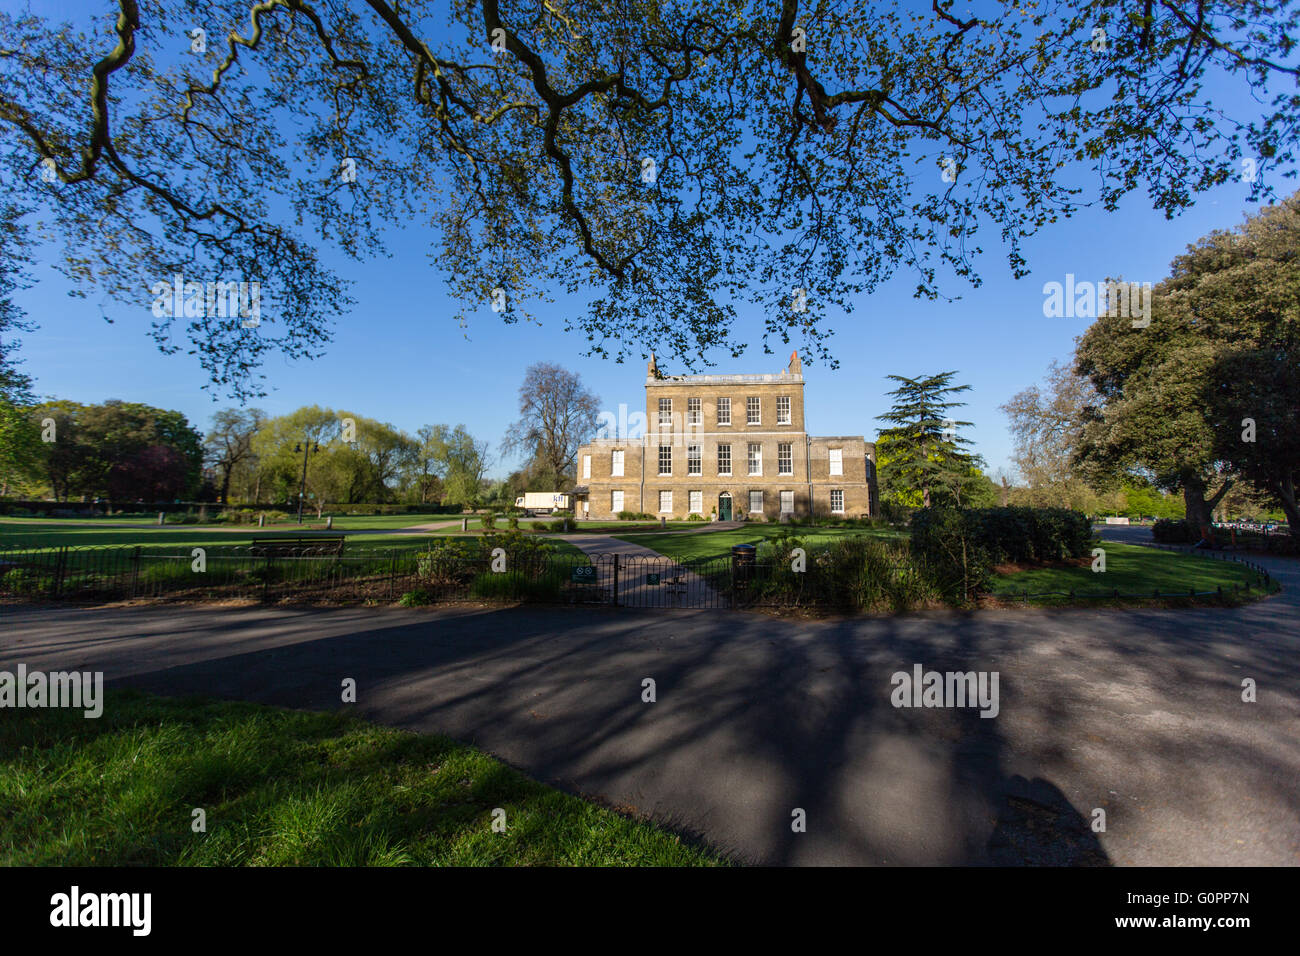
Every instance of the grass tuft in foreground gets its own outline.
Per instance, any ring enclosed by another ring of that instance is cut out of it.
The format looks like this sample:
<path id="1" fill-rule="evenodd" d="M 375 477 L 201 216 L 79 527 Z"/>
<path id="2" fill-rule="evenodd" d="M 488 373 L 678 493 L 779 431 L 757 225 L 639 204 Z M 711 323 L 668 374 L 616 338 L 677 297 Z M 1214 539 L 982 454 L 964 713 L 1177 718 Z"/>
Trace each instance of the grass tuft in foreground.
<path id="1" fill-rule="evenodd" d="M 160 698 L 131 691 L 109 692 L 101 719 L 85 719 L 80 711 L 12 710 L 0 722 L 0 865 L 346 865 L 719 865 L 721 858 L 651 824 L 633 820 L 537 782 L 483 753 L 449 739 L 396 731 L 337 714 L 300 712 L 236 702 Z M 192 832 L 192 810 L 205 810 L 207 833 Z M 507 832 L 492 832 L 493 809 L 504 809 Z"/>

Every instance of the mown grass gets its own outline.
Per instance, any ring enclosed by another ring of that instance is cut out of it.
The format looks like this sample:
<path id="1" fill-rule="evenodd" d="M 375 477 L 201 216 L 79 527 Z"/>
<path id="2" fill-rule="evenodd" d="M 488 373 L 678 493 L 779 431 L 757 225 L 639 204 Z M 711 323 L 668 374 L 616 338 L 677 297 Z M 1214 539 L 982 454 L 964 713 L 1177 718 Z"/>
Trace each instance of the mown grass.
<path id="1" fill-rule="evenodd" d="M 444 737 L 398 732 L 339 714 L 301 712 L 244 703 L 155 697 L 131 691 L 108 692 L 102 718 L 86 720 L 79 711 L 14 710 L 0 722 L 0 865 L 210 865 L 214 866 L 531 865 L 716 865 L 726 862 L 713 853 L 649 823 L 634 820 L 536 782 L 482 752 Z M 193 809 L 206 811 L 206 833 L 192 832 Z M 505 810 L 506 832 L 494 832 L 491 825 L 494 808 Z"/>
<path id="2" fill-rule="evenodd" d="M 72 519 L 50 520 L 0 518 L 0 547 L 33 550 L 62 547 L 97 547 L 171 545 L 203 546 L 208 545 L 246 545 L 255 537 L 293 536 L 326 533 L 324 520 L 306 519 L 301 527 L 295 522 L 270 524 L 262 528 L 252 525 L 158 525 L 141 522 L 130 528 L 104 527 L 112 519 Z M 333 531 L 349 532 L 349 542 L 385 543 L 392 542 L 405 544 L 428 539 L 429 535 L 416 533 L 395 535 L 354 533 L 368 529 L 396 531 L 406 527 L 430 523 L 427 516 L 400 516 L 378 516 L 371 518 L 358 516 L 335 518 Z"/>
<path id="3" fill-rule="evenodd" d="M 1099 545 L 1105 552 L 1105 572 L 1091 571 L 1092 557 L 1079 565 L 1041 567 L 998 574 L 992 589 L 993 596 L 1013 596 L 1027 591 L 1031 596 L 1051 592 L 1073 592 L 1077 595 L 1108 595 L 1117 590 L 1123 595 L 1150 597 L 1153 593 L 1186 595 L 1190 591 L 1216 591 L 1221 587 L 1230 594 L 1233 585 L 1243 586 L 1249 580 L 1255 588 L 1259 583 L 1258 576 L 1242 563 L 1107 541 Z"/>
<path id="4" fill-rule="evenodd" d="M 848 537 L 869 537 L 887 540 L 905 540 L 906 533 L 889 528 L 845 528 L 753 523 L 741 528 L 685 535 L 679 533 L 661 534 L 638 534 L 616 535 L 618 539 L 644 546 L 677 560 L 707 559 L 727 556 L 734 545 L 741 544 L 758 544 L 786 532 L 795 534 L 807 545 L 827 544 Z"/>
<path id="5" fill-rule="evenodd" d="M 255 526 L 239 526 L 231 530 L 219 530 L 220 526 L 154 527 L 135 529 L 93 528 L 86 519 L 70 525 L 59 522 L 39 522 L 39 528 L 27 519 L 7 519 L 0 522 L 0 550 L 13 549 L 36 551 L 62 547 L 95 548 L 169 546 L 179 548 L 248 546 L 254 538 L 293 537 L 326 533 L 323 524 L 312 523 L 301 526 L 280 524 L 259 529 Z M 427 548 L 431 542 L 461 537 L 459 521 L 443 533 L 368 534 L 357 533 L 336 519 L 334 531 L 347 532 L 347 549 L 361 547 L 378 549 L 393 548 L 401 550 Z M 561 553 L 581 553 L 578 549 L 565 544 L 559 539 L 552 539 Z M 17 531 L 12 529 L 18 522 L 24 522 Z M 348 519 L 359 523 L 363 518 Z"/>

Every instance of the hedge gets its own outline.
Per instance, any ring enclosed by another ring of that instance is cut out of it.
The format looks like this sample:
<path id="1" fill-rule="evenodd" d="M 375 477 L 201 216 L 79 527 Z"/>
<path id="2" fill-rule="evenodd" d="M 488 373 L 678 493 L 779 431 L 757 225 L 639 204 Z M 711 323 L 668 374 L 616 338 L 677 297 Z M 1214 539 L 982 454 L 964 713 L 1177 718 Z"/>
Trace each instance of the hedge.
<path id="1" fill-rule="evenodd" d="M 1057 508 L 997 507 L 982 509 L 958 510 L 942 508 L 920 510 L 913 514 L 911 524 L 912 551 L 931 566 L 961 579 L 968 594 L 988 588 L 994 565 L 1008 562 L 1039 564 L 1084 557 L 1092 547 L 1093 533 L 1090 519 L 1081 512 Z"/>

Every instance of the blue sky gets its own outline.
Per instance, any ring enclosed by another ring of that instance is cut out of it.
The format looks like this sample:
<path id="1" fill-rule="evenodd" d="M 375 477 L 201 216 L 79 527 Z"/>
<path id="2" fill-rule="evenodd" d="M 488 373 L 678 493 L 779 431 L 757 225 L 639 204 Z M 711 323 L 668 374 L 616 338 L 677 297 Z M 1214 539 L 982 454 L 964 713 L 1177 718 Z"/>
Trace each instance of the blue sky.
<path id="1" fill-rule="evenodd" d="M 828 314 L 839 369 L 805 364 L 807 424 L 813 434 L 875 436 L 887 406 L 888 373 L 913 376 L 955 369 L 958 381 L 972 386 L 960 416 L 975 424 L 964 432 L 994 471 L 1009 466 L 1010 438 L 999 405 L 1042 376 L 1052 359 L 1065 360 L 1089 319 L 1044 319 L 1042 286 L 1070 274 L 1097 282 L 1110 274 L 1153 283 L 1167 273 L 1169 261 L 1195 239 L 1213 229 L 1235 227 L 1249 211 L 1247 184 L 1235 181 L 1201 196 L 1194 208 L 1171 222 L 1152 209 L 1141 190 L 1130 195 L 1115 214 L 1091 208 L 1045 229 L 1025 246 L 1032 274 L 1013 280 L 997 235 L 982 236 L 981 289 L 949 277 L 945 291 L 962 296 L 957 302 L 926 302 L 913 299 L 914 277 L 904 273 L 858 301 L 852 315 Z M 423 423 L 460 423 L 495 446 L 517 412 L 517 389 L 528 364 L 547 360 L 575 370 L 609 410 L 644 408 L 644 363 L 583 358 L 584 337 L 563 332 L 563 313 L 551 308 L 540 324 L 506 324 L 484 304 L 464 331 L 458 327 L 441 275 L 426 258 L 434 236 L 423 226 L 390 234 L 391 258 L 359 264 L 331 255 L 325 260 L 355 282 L 351 291 L 358 305 L 335 326 L 334 341 L 320 360 L 291 362 L 273 355 L 264 369 L 272 394 L 254 403 L 274 415 L 317 403 L 387 421 L 412 433 Z M 149 337 L 151 299 L 132 309 L 93 293 L 84 299 L 69 296 L 70 285 L 45 257 L 32 270 L 37 282 L 16 299 L 40 328 L 24 338 L 20 354 L 41 395 L 91 403 L 116 398 L 180 410 L 200 429 L 230 400 L 201 389 L 206 379 L 191 356 L 162 356 Z M 737 334 L 751 333 L 755 345 L 739 360 L 717 355 L 715 372 L 773 372 L 785 367 L 789 351 L 767 356 L 761 349 L 762 316 L 742 314 Z M 515 462 L 498 459 L 490 473 L 503 476 Z M 665 361 L 660 367 L 669 374 L 682 370 Z M 1290 185 L 1273 179 L 1283 196 Z"/>

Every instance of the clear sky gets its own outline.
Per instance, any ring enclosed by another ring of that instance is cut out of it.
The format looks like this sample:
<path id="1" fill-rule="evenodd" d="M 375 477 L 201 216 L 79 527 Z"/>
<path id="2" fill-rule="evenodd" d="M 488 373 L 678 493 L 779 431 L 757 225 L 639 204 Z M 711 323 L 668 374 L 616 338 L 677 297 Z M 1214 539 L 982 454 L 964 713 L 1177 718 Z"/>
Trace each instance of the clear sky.
<path id="1" fill-rule="evenodd" d="M 864 434 L 871 441 L 881 424 L 875 418 L 887 408 L 888 374 L 920 375 L 955 369 L 958 381 L 973 386 L 960 416 L 975 424 L 964 432 L 994 471 L 1009 466 L 1010 438 L 999 405 L 1042 376 L 1052 359 L 1065 360 L 1089 319 L 1043 318 L 1043 284 L 1073 274 L 1080 279 L 1103 280 L 1108 274 L 1153 283 L 1167 274 L 1170 259 L 1209 230 L 1236 227 L 1248 211 L 1247 184 L 1235 181 L 1202 196 L 1192 210 L 1171 222 L 1152 209 L 1141 190 L 1130 195 L 1116 214 L 1093 208 L 1047 228 L 1024 246 L 1033 272 L 1026 279 L 1012 279 L 998 237 L 982 235 L 981 289 L 949 276 L 946 291 L 962 296 L 957 302 L 926 302 L 913 299 L 914 278 L 906 273 L 858 300 L 854 314 L 827 317 L 840 367 L 834 371 L 805 362 L 807 426 L 816 435 Z M 563 333 L 563 314 L 553 308 L 540 325 L 506 324 L 484 304 L 464 331 L 457 327 L 441 276 L 428 259 L 432 236 L 427 227 L 415 226 L 390 234 L 391 258 L 358 264 L 330 254 L 325 260 L 356 283 L 351 291 L 358 304 L 340 321 L 324 358 L 293 363 L 274 355 L 264 369 L 272 393 L 254 404 L 276 415 L 310 403 L 347 409 L 414 432 L 422 423 L 460 423 L 496 447 L 517 410 L 517 390 L 528 364 L 547 360 L 577 371 L 609 410 L 644 408 L 644 363 L 583 358 L 583 336 Z M 233 402 L 202 390 L 205 379 L 193 357 L 160 355 L 149 335 L 151 298 L 143 294 L 137 309 L 98 297 L 74 298 L 46 253 L 33 271 L 37 283 L 16 298 L 39 329 L 24 338 L 20 354 L 41 395 L 86 402 L 117 398 L 180 410 L 200 429 L 215 410 Z M 715 372 L 777 372 L 785 366 L 789 351 L 767 356 L 760 347 L 761 316 L 743 314 L 739 331 L 752 330 L 755 345 L 739 360 L 717 355 Z M 502 477 L 514 463 L 498 459 L 490 472 Z M 670 374 L 683 370 L 661 360 L 661 370 Z M 1272 178 L 1283 196 L 1290 184 Z"/>

